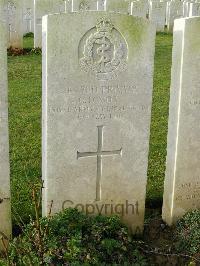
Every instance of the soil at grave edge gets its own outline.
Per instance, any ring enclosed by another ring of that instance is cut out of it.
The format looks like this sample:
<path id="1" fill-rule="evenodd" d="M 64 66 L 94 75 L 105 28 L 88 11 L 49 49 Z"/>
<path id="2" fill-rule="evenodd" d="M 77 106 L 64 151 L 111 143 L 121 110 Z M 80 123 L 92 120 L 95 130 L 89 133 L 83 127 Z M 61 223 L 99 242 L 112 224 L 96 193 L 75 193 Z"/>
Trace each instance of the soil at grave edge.
<path id="1" fill-rule="evenodd" d="M 145 224 L 143 237 L 140 245 L 140 249 L 148 261 L 150 266 L 200 266 L 200 263 L 192 259 L 187 253 L 183 254 L 178 254 L 175 247 L 176 243 L 175 227 L 170 227 L 166 225 L 163 221 L 161 217 L 161 209 L 147 209 L 147 214 L 148 212 L 147 218 Z"/>

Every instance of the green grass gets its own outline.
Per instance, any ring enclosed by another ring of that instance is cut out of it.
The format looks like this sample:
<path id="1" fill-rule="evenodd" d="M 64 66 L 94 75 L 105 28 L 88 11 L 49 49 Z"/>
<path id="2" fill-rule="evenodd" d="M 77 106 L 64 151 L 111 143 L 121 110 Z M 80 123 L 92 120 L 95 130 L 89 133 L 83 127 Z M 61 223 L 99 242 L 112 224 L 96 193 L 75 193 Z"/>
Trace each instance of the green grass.
<path id="1" fill-rule="evenodd" d="M 24 39 L 23 44 L 23 48 L 27 49 L 28 48 L 33 48 L 34 43 L 34 39 L 33 36 L 31 37 L 32 34 L 30 33 L 28 34 L 27 35 Z"/>
<path id="2" fill-rule="evenodd" d="M 29 182 L 34 182 L 41 177 L 41 57 L 37 55 L 22 56 L 9 57 L 8 61 L 9 71 L 9 114 L 10 122 L 9 126 L 10 132 L 10 157 L 11 161 L 12 201 L 13 212 L 19 214 L 23 219 L 27 220 L 30 213 L 30 209 L 33 210 L 30 197 L 29 188 Z"/>
<path id="3" fill-rule="evenodd" d="M 30 182 L 36 183 L 41 177 L 41 55 L 27 55 L 23 56 L 9 57 L 8 61 L 9 79 L 9 92 L 10 146 L 12 192 L 12 205 L 15 221 L 16 213 L 26 222 L 33 211 L 30 194 Z M 167 126 L 170 78 L 172 39 L 172 35 L 162 34 L 157 35 L 156 48 L 154 86 L 151 133 L 149 163 L 147 195 L 147 200 L 153 204 L 162 199 L 165 166 L 166 148 Z M 33 45 L 33 39 L 27 36 L 24 40 L 24 46 L 30 49 Z"/>
<path id="4" fill-rule="evenodd" d="M 149 165 L 148 174 L 147 197 L 147 201 L 153 204 L 160 203 L 162 200 L 165 171 L 166 150 L 167 144 L 168 115 L 169 100 L 170 86 L 171 68 L 172 46 L 172 35 L 170 34 L 161 33 L 157 35 L 156 44 L 155 60 L 154 73 L 154 81 L 153 102 L 152 111 L 151 134 L 150 142 Z"/>
<path id="5" fill-rule="evenodd" d="M 24 39 L 23 46 L 25 49 L 29 48 L 33 48 L 33 44 L 34 42 L 32 37 L 27 37 L 25 38 Z"/>

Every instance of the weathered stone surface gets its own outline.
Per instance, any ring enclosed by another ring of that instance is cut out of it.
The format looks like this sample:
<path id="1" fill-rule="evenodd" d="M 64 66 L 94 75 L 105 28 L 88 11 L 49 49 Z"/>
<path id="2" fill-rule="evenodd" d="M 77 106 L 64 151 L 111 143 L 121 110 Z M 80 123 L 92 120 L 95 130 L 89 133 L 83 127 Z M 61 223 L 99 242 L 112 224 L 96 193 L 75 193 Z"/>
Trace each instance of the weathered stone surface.
<path id="1" fill-rule="evenodd" d="M 0 83 L 0 237 L 5 235 L 9 238 L 11 235 L 11 220 L 10 199 L 10 184 L 9 161 L 9 152 L 8 129 L 8 115 L 7 92 L 7 48 L 6 31 L 4 27 L 0 24 L 0 37 L 1 35 L 0 44 L 0 78 L 1 76 Z M 2 249 L 2 241 L 0 241 L 0 249 Z"/>
<path id="2" fill-rule="evenodd" d="M 97 10 L 100 11 L 105 11 L 106 9 L 106 0 L 97 0 Z"/>
<path id="3" fill-rule="evenodd" d="M 154 23 L 156 25 L 156 29 L 159 33 L 160 32 L 164 31 L 165 27 L 166 9 L 167 2 L 154 1 L 150 1 L 149 16 L 150 21 Z"/>
<path id="4" fill-rule="evenodd" d="M 200 3 L 199 2 L 197 3 L 189 3 L 189 17 L 196 16 L 200 16 Z"/>
<path id="5" fill-rule="evenodd" d="M 72 0 L 64 0 L 64 11 L 65 13 L 73 11 L 72 10 Z"/>
<path id="6" fill-rule="evenodd" d="M 146 0 L 143 0 L 139 1 L 135 1 L 131 2 L 131 15 L 135 16 L 140 17 L 146 18 L 147 16 L 149 5 L 148 7 L 148 2 Z"/>
<path id="7" fill-rule="evenodd" d="M 188 17 L 189 15 L 189 11 L 190 7 L 189 9 L 190 4 L 191 3 L 187 1 L 183 1 L 183 17 Z"/>
<path id="8" fill-rule="evenodd" d="M 200 18 L 189 18 L 185 19 L 180 19 L 175 21 L 174 36 L 173 61 L 172 72 L 171 95 L 170 105 L 169 124 L 167 156 L 166 174 L 164 198 L 163 213 L 163 219 L 170 225 L 175 222 L 188 211 L 193 209 L 200 208 L 200 122 L 199 124 L 200 116 L 200 44 Z"/>
<path id="9" fill-rule="evenodd" d="M 73 13 L 75 11 L 88 11 L 90 10 L 97 11 L 98 4 L 97 0 L 72 0 L 72 9 Z"/>
<path id="10" fill-rule="evenodd" d="M 184 10 L 183 6 L 183 2 L 175 1 L 171 2 L 168 2 L 167 15 L 167 28 L 169 32 L 173 32 L 173 28 L 175 19 L 182 18 L 183 16 Z"/>
<path id="11" fill-rule="evenodd" d="M 66 1 L 60 0 L 34 0 L 34 47 L 37 48 L 39 47 L 40 49 L 42 46 L 42 16 L 49 15 L 47 14 L 61 13 L 66 11 L 65 8 L 67 3 L 64 2 Z"/>
<path id="12" fill-rule="evenodd" d="M 63 208 L 76 206 L 88 213 L 114 214 L 118 213 L 134 232 L 143 228 L 147 174 L 148 153 L 151 111 L 155 37 L 155 28 L 146 20 L 116 13 L 96 12 L 92 11 L 48 16 L 43 19 L 43 154 L 43 177 L 44 181 L 43 198 L 43 215 L 47 214 L 53 200 L 52 213 L 56 213 Z M 67 29 L 63 32 L 63 25 L 68 25 Z"/>
<path id="13" fill-rule="evenodd" d="M 35 16 L 33 16 L 34 8 L 34 1 L 32 0 L 23 0 L 23 34 L 29 33 L 30 32 L 34 32 L 34 21 L 33 17 Z"/>
<path id="14" fill-rule="evenodd" d="M 106 1 L 106 11 L 109 11 L 118 13 L 122 13 L 126 14 L 131 13 L 130 7 L 131 5 L 130 6 L 130 1 L 122 0 L 108 0 L 110 1 Z"/>
<path id="15" fill-rule="evenodd" d="M 8 47 L 19 48 L 23 48 L 23 13 L 22 2 L 17 0 L 0 0 L 0 21 L 4 23 L 5 23 L 7 30 L 7 45 Z"/>

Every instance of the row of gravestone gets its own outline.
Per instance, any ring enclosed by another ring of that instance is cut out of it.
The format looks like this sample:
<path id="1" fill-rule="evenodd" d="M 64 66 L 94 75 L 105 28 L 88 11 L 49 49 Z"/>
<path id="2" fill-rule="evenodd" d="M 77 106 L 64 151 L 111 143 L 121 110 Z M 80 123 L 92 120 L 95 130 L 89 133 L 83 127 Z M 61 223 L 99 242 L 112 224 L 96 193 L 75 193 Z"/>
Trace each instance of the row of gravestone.
<path id="1" fill-rule="evenodd" d="M 124 0 L 51 0 L 0 0 L 0 20 L 6 21 L 8 38 L 8 47 L 19 48 L 23 48 L 23 34 L 30 32 L 34 32 L 34 48 L 42 47 L 42 16 L 53 13 L 58 13 L 90 10 L 107 11 L 111 11 L 129 14 L 140 17 L 147 18 L 155 24 L 158 31 L 164 31 L 166 25 L 169 32 L 173 31 L 174 20 L 181 17 L 200 16 L 200 2 L 195 2 L 192 0 L 188 1 L 179 1 L 175 0 L 171 1 L 147 0 L 137 0 L 139 1 Z"/>
<path id="2" fill-rule="evenodd" d="M 35 31 L 34 30 L 32 21 L 33 17 L 33 13 L 32 15 L 34 5 L 34 1 L 32 0 L 0 0 L 0 21 L 6 24 L 7 32 L 7 45 L 8 47 L 12 46 L 14 48 L 22 48 L 23 46 L 23 35 L 27 33 Z"/>
<path id="3" fill-rule="evenodd" d="M 52 204 L 52 214 L 68 207 L 75 207 L 89 214 L 101 214 L 105 215 L 118 214 L 134 233 L 142 231 L 145 211 L 145 202 L 152 98 L 155 38 L 156 31 L 154 26 L 146 20 L 127 15 L 107 12 L 79 12 L 66 14 L 56 14 L 43 17 L 43 100 L 42 127 L 43 135 L 42 168 L 44 184 L 43 193 L 43 215 L 47 214 Z M 170 225 L 189 210 L 200 208 L 200 74 L 200 18 L 177 19 L 175 23 L 170 107 L 165 188 L 163 204 L 163 219 Z M 1 77 L 0 86 L 0 232 L 4 235 L 11 235 L 8 141 L 7 84 L 6 42 L 5 31 L 1 26 L 0 33 L 2 37 L 0 41 L 0 73 Z"/>

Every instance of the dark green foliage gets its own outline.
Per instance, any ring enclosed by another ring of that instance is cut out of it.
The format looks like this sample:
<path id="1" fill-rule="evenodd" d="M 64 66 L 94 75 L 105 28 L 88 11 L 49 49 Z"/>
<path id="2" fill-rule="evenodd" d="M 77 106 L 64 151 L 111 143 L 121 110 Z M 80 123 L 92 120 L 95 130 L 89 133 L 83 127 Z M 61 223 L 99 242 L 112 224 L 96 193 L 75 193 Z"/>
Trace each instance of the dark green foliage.
<path id="1" fill-rule="evenodd" d="M 31 50 L 32 55 L 33 54 L 42 55 L 42 49 L 40 48 L 34 48 L 32 49 Z"/>
<path id="2" fill-rule="evenodd" d="M 34 38 L 34 33 L 30 32 L 28 33 L 27 33 L 23 36 L 26 38 L 30 37 L 33 38 Z"/>
<path id="3" fill-rule="evenodd" d="M 186 252 L 188 254 L 194 255 L 199 257 L 200 260 L 200 210 L 196 210 L 186 214 L 183 218 L 179 220 L 176 227 L 177 239 L 177 249 L 182 252 Z"/>
<path id="4" fill-rule="evenodd" d="M 75 209 L 68 209 L 50 218 L 41 218 L 39 228 L 33 221 L 23 229 L 23 233 L 20 237 L 16 238 L 10 243 L 9 256 L 11 265 L 41 265 L 147 265 L 146 261 L 138 251 L 135 243 L 129 238 L 127 228 L 121 224 L 119 217 L 102 217 L 104 216 L 89 217 L 79 212 Z"/>

